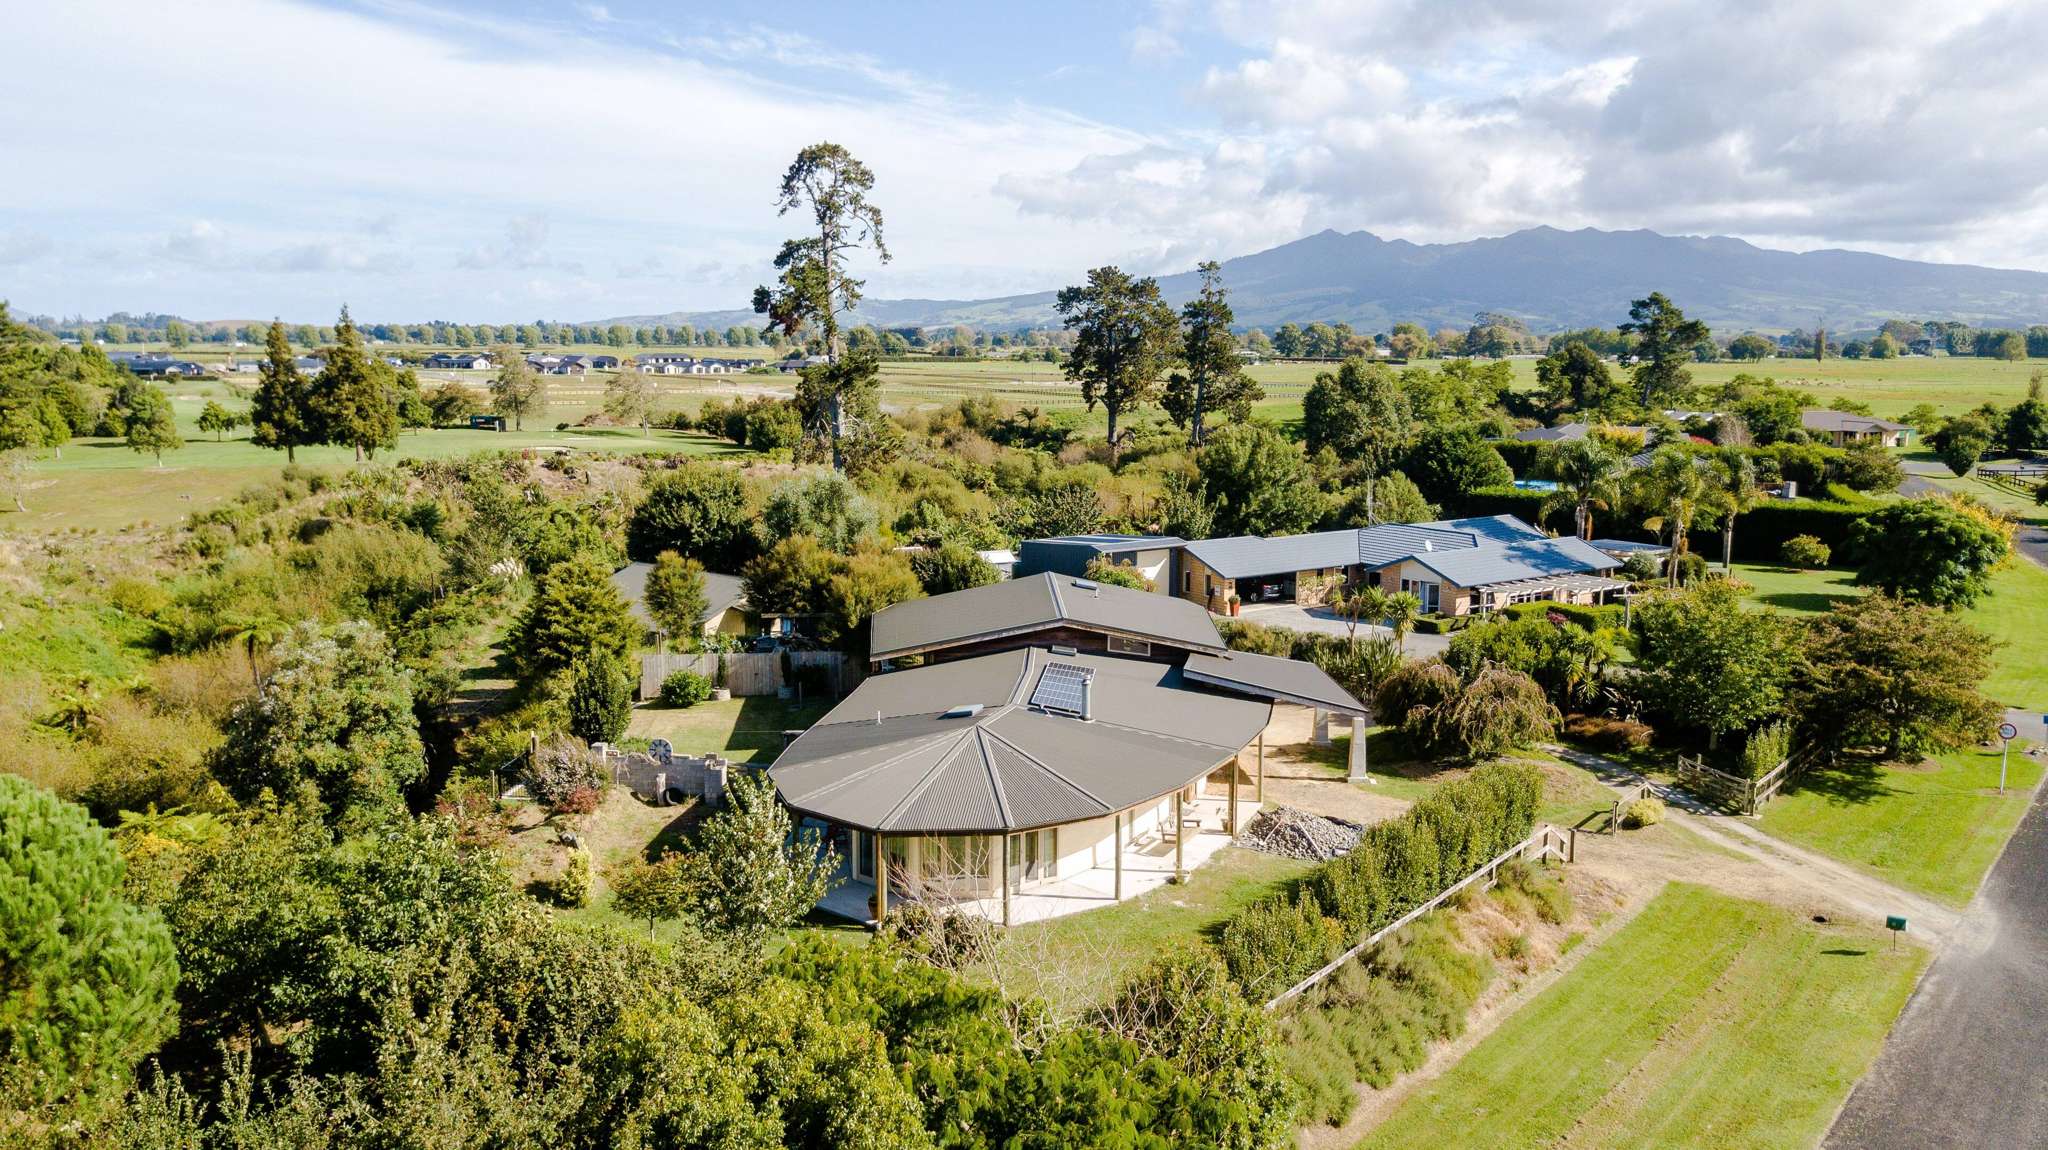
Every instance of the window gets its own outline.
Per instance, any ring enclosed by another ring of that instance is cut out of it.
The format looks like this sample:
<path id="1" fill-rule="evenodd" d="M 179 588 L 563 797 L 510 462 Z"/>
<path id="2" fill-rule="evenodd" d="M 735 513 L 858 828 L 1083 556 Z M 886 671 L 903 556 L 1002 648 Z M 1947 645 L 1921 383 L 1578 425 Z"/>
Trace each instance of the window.
<path id="1" fill-rule="evenodd" d="M 1213 576 L 1205 574 L 1205 595 L 1210 596 L 1214 596 L 1214 583 Z"/>
<path id="2" fill-rule="evenodd" d="M 1190 593 L 1192 584 L 1192 572 L 1183 572 L 1183 594 Z"/>
<path id="3" fill-rule="evenodd" d="M 989 873 L 989 840 L 982 836 L 933 836 L 922 839 L 919 853 L 920 875 L 926 883 L 945 885 L 959 883 L 972 886 L 972 881 L 987 877 Z"/>
<path id="4" fill-rule="evenodd" d="M 1107 639 L 1107 649 L 1112 653 L 1139 656 L 1148 656 L 1152 653 L 1150 642 L 1111 635 Z"/>

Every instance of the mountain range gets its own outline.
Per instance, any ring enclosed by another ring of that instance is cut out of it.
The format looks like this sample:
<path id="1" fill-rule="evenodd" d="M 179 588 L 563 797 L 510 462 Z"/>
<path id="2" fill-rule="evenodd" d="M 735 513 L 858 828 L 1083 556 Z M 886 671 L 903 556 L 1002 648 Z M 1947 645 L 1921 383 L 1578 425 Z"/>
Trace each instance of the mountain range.
<path id="1" fill-rule="evenodd" d="M 1271 328 L 1283 323 L 1346 322 L 1363 332 L 1385 331 L 1400 320 L 1463 328 L 1480 311 L 1514 314 L 1540 333 L 1625 321 L 1629 301 L 1658 290 L 1721 332 L 1823 327 L 1842 332 L 1872 328 L 1889 318 L 1958 320 L 1976 326 L 2019 326 L 2048 321 L 2048 273 L 1907 260 L 1840 248 L 1798 253 L 1764 248 L 1728 236 L 1668 236 L 1650 231 L 1561 230 L 1545 226 L 1466 242 L 1427 244 L 1328 230 L 1222 264 L 1238 324 Z M 953 326 L 1001 329 L 1057 325 L 1054 290 L 982 300 L 873 299 L 862 302 L 855 320 L 883 327 Z M 617 317 L 605 323 L 732 326 L 759 322 L 750 310 Z M 1162 293 L 1177 306 L 1196 292 L 1197 276 L 1190 271 L 1161 277 Z"/>

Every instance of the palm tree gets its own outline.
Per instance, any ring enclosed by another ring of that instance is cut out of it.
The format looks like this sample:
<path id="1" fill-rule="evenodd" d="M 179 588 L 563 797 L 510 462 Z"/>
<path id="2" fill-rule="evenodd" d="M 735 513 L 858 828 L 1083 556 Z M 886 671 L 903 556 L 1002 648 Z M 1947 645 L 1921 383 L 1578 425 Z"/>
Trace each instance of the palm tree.
<path id="1" fill-rule="evenodd" d="M 1350 642 L 1355 646 L 1357 642 L 1357 628 L 1361 621 L 1375 622 L 1385 618 L 1388 596 L 1385 591 L 1375 584 L 1367 584 L 1342 594 L 1333 604 L 1347 623 Z"/>
<path id="2" fill-rule="evenodd" d="M 245 645 L 251 669 L 252 679 L 260 691 L 262 685 L 257 659 L 258 647 L 268 648 L 282 638 L 289 629 L 288 625 L 276 616 L 267 612 L 257 611 L 230 615 L 219 624 L 215 631 L 215 640 L 229 643 L 240 642 Z"/>
<path id="3" fill-rule="evenodd" d="M 1755 466 L 1748 454 L 1738 447 L 1721 447 L 1708 462 L 1708 470 L 1711 480 L 1708 502 L 1718 514 L 1721 528 L 1724 572 L 1732 572 L 1732 545 L 1736 517 L 1754 507 L 1760 498 Z"/>
<path id="4" fill-rule="evenodd" d="M 1405 636 L 1422 612 L 1422 602 L 1415 593 L 1403 591 L 1386 596 L 1384 618 L 1386 625 L 1393 630 L 1399 650 L 1405 655 Z"/>
<path id="5" fill-rule="evenodd" d="M 1668 566 L 1669 585 L 1677 586 L 1680 561 L 1685 553 L 1687 532 L 1709 490 L 1706 475 L 1698 459 L 1690 452 L 1673 444 L 1657 449 L 1647 466 L 1636 473 L 1640 499 L 1657 513 L 1645 519 L 1645 526 L 1654 531 L 1668 531 L 1671 550 Z"/>
<path id="6" fill-rule="evenodd" d="M 1548 471 L 1559 487 L 1542 505 L 1539 521 L 1568 505 L 1573 508 L 1575 535 L 1581 539 L 1590 539 L 1592 532 L 1591 512 L 1596 506 L 1604 511 L 1620 498 L 1619 481 L 1628 468 L 1626 459 L 1604 441 L 1590 437 L 1559 444 L 1548 460 Z"/>

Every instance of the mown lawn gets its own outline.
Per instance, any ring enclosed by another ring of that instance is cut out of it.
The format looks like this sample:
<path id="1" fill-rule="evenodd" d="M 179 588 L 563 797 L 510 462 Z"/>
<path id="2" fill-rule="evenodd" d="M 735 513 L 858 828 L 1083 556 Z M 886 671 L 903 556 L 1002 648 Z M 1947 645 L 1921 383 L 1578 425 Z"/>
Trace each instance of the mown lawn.
<path id="1" fill-rule="evenodd" d="M 1851 863 L 1893 883 L 1958 907 L 1966 905 L 2023 815 L 2042 772 L 2041 762 L 2022 753 L 2027 744 L 2017 740 L 2011 754 L 2007 793 L 1998 794 L 2000 752 L 1973 748 L 1942 755 L 1918 767 L 1854 760 L 1806 774 L 1764 807 L 1761 826 L 1772 834 Z"/>
<path id="2" fill-rule="evenodd" d="M 1268 894 L 1280 892 L 1314 864 L 1229 846 L 1190 873 L 1186 884 L 1166 885 L 1122 903 L 1014 928 L 1005 934 L 995 967 L 1009 992 L 1043 999 L 1063 1011 L 1074 1011 L 1104 999 L 1123 978 L 1154 956 L 1178 945 L 1190 945 L 1208 936 L 1236 911 Z"/>
<path id="3" fill-rule="evenodd" d="M 1984 686 L 1985 694 L 2011 707 L 2048 710 L 2048 570 L 2017 554 L 1991 576 L 1990 593 L 1962 612 L 1963 618 L 2004 644 L 1993 657 L 1993 669 Z M 1759 609 L 1769 607 L 1800 616 L 1825 612 L 1835 603 L 1864 593 L 1854 582 L 1854 572 L 1836 569 L 1805 571 L 1774 566 L 1737 563 L 1735 577 L 1754 587 L 1748 602 Z"/>
<path id="4" fill-rule="evenodd" d="M 731 699 L 723 702 L 707 701 L 688 708 L 664 708 L 650 703 L 636 707 L 627 730 L 626 741 L 668 738 L 676 754 L 697 755 L 715 753 L 736 762 L 753 762 L 759 759 L 772 759 L 784 744 L 782 731 L 807 729 L 831 708 L 829 700 L 799 704 L 766 696 Z"/>
<path id="5" fill-rule="evenodd" d="M 1374 1148 L 1521 1148 L 1529 1146 L 1759 1148 L 1811 1146 L 1819 1140 L 1849 1089 L 1874 1058 L 1927 956 L 1916 944 L 1893 950 L 1880 932 L 1811 923 L 1787 911 L 1687 885 L 1673 885 L 1576 968 L 1512 1017 L 1440 1079 L 1422 1088 L 1359 1145 Z"/>

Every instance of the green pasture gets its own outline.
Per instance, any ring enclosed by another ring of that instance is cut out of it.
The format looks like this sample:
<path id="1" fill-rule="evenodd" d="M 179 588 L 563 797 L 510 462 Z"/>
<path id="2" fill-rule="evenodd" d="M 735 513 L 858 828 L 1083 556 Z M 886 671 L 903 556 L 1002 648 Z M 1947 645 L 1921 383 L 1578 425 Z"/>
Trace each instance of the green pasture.
<path id="1" fill-rule="evenodd" d="M 1854 1083 L 1874 1058 L 1928 956 L 1917 944 L 1893 950 L 1880 931 L 1807 921 L 1791 912 L 1688 885 L 1673 885 L 1572 971 L 1520 1010 L 1439 1079 L 1422 1087 L 1359 1145 L 1377 1150 L 1455 1146 L 1475 1150 L 1567 1145 L 1587 1150 L 1623 1147 L 1774 1148 L 1815 1145 Z"/>

